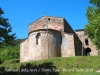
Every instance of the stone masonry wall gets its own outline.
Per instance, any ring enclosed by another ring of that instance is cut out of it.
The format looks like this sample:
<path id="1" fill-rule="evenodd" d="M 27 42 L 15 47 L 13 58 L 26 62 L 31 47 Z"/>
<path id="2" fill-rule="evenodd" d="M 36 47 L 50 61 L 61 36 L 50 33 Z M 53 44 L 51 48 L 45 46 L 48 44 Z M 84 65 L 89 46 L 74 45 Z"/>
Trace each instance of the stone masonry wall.
<path id="1" fill-rule="evenodd" d="M 95 45 L 93 45 L 91 41 L 88 37 L 87 34 L 86 36 L 84 31 L 76 31 L 76 33 L 80 39 L 83 43 L 85 49 L 88 48 L 92 49 L 91 50 L 90 55 L 93 56 L 98 55 L 98 50 L 97 50 Z M 85 43 L 85 38 L 88 38 L 89 45 L 87 46 Z"/>
<path id="2" fill-rule="evenodd" d="M 79 38 L 79 37 L 74 35 L 74 39 L 75 51 L 75 56 L 81 56 L 84 52 L 84 50 L 82 54 L 82 43 Z"/>
<path id="3" fill-rule="evenodd" d="M 23 62 L 24 60 L 24 62 L 29 60 L 28 55 L 29 57 L 29 43 L 28 45 L 29 41 L 27 38 L 26 40 L 21 43 L 20 46 L 20 62 Z"/>
<path id="4" fill-rule="evenodd" d="M 20 51 L 22 51 L 20 53 L 21 57 L 20 55 L 20 60 L 21 62 L 25 62 L 33 60 L 37 60 L 49 58 L 54 57 L 61 56 L 61 36 L 60 32 L 55 32 L 57 33 L 50 31 L 48 33 L 48 46 L 47 45 L 47 32 L 45 31 L 38 31 L 31 33 L 28 38 L 26 42 L 26 40 L 23 42 L 21 44 L 20 49 L 21 47 Z M 47 50 L 47 46 L 48 48 Z"/>
<path id="5" fill-rule="evenodd" d="M 60 31 L 62 29 L 64 29 L 63 18 L 59 18 L 51 17 L 43 17 L 41 18 L 35 22 L 29 25 L 29 33 L 36 30 L 42 29 L 46 29 L 47 24 L 48 24 L 48 29 L 52 29 Z M 50 18 L 50 20 L 47 19 Z M 48 21 L 49 22 L 47 22 L 47 21 Z"/>
<path id="6" fill-rule="evenodd" d="M 74 42 L 74 38 L 73 34 L 64 34 L 64 37 L 62 39 L 61 52 L 62 57 L 64 57 L 75 56 L 75 51 Z"/>
<path id="7" fill-rule="evenodd" d="M 78 47 L 75 47 L 79 45 L 74 45 L 78 43 L 77 42 L 75 38 L 74 39 L 74 35 L 77 36 L 74 31 L 65 20 L 64 18 L 54 17 L 49 17 L 45 16 L 41 18 L 34 22 L 30 24 L 28 28 L 29 32 L 28 34 L 28 38 L 20 44 L 20 62 L 25 62 L 33 60 L 33 61 L 35 60 L 39 60 L 48 58 L 57 57 L 64 57 L 75 56 L 76 51 L 74 50 L 78 50 Z M 48 26 L 48 40 L 47 37 L 47 24 Z M 47 39 L 48 41 L 48 47 L 47 44 Z"/>

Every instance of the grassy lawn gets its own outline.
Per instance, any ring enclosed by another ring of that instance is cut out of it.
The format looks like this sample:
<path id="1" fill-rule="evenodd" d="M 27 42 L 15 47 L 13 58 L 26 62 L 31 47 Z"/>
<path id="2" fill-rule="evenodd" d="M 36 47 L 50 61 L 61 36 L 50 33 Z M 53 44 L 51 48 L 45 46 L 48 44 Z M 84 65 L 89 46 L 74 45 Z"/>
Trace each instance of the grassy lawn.
<path id="1" fill-rule="evenodd" d="M 95 72 L 98 70 L 100 70 L 100 56 L 77 56 L 73 57 L 60 57 L 47 59 L 36 61 L 27 62 L 23 63 L 19 63 L 19 61 L 15 59 L 13 60 L 7 60 L 3 63 L 0 66 L 0 71 L 2 75 L 10 75 L 10 71 L 11 72 L 16 70 L 16 72 L 19 71 L 17 72 L 19 73 L 12 72 L 14 73 L 12 74 L 17 75 L 24 75 L 22 74 L 31 75 L 100 75 L 100 72 Z M 5 70 L 5 74 L 4 72 Z"/>

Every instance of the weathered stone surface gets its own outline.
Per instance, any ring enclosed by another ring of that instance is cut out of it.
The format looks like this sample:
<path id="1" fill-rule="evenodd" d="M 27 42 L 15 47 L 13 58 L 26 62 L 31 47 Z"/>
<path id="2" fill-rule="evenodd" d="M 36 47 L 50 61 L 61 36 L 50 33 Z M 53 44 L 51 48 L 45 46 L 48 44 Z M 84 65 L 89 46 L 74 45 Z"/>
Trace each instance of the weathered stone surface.
<path id="1" fill-rule="evenodd" d="M 24 62 L 29 60 L 29 56 L 28 58 L 29 54 L 29 44 L 28 46 L 29 40 L 27 38 L 24 42 L 23 40 L 23 43 L 20 44 L 20 62 L 23 62 L 24 60 Z"/>
<path id="2" fill-rule="evenodd" d="M 41 18 L 35 22 L 29 25 L 29 33 L 33 31 L 41 29 L 45 29 L 48 24 L 48 29 L 52 29 L 60 31 L 60 30 L 64 28 L 63 23 L 63 18 L 49 17 L 43 17 Z M 50 20 L 47 19 L 50 18 Z"/>
<path id="3" fill-rule="evenodd" d="M 95 45 L 93 45 L 93 44 L 89 38 L 88 37 L 88 35 L 85 35 L 85 31 L 83 30 L 78 30 L 80 31 L 76 31 L 76 33 L 81 41 L 82 41 L 84 49 L 84 52 L 86 52 L 86 48 L 90 48 L 91 49 L 90 56 L 93 56 L 98 55 L 98 51 Z M 86 45 L 85 41 L 85 37 L 86 38 L 88 38 L 88 43 L 90 45 Z"/>
<path id="4" fill-rule="evenodd" d="M 34 32 L 29 35 L 28 40 L 30 42 L 23 41 L 25 42 L 21 43 L 20 48 L 21 48 L 20 51 L 20 56 L 21 54 L 20 58 L 21 62 L 29 61 L 34 60 L 38 60 L 47 58 L 56 57 L 61 55 L 61 33 L 59 32 L 60 33 L 55 33 L 56 31 L 54 33 L 51 31 L 49 31 L 48 35 L 48 39 L 47 38 L 47 31 L 40 31 L 38 32 Z M 36 34 L 40 34 L 38 40 L 38 44 L 36 44 L 37 40 L 36 36 L 38 35 Z M 26 54 L 25 55 L 26 49 L 28 49 Z M 30 46 L 25 46 L 28 45 Z M 47 39 L 48 41 L 47 43 Z"/>
<path id="5" fill-rule="evenodd" d="M 86 46 L 84 40 L 84 38 L 86 38 L 89 36 L 84 36 L 83 38 L 84 31 L 76 31 L 76 34 L 74 31 L 68 23 L 64 18 L 52 17 L 45 16 L 41 18 L 29 25 L 29 31 L 28 38 L 21 43 L 20 46 L 20 62 L 27 62 L 32 60 L 34 61 L 48 58 L 57 57 L 65 57 L 74 56 L 78 56 L 84 54 L 82 55 L 87 55 L 86 51 L 88 47 L 89 48 L 91 49 L 91 52 L 89 52 L 92 57 L 92 55 L 96 55 L 98 54 L 98 50 L 96 50 L 96 48 L 91 42 L 89 38 L 89 46 Z M 48 32 L 47 29 L 47 24 L 48 26 Z M 84 45 L 81 44 L 83 43 Z"/>
<path id="6" fill-rule="evenodd" d="M 64 37 L 62 39 L 61 52 L 62 57 L 64 57 L 75 56 L 75 52 L 74 41 L 73 42 L 74 38 L 73 34 L 64 34 Z"/>

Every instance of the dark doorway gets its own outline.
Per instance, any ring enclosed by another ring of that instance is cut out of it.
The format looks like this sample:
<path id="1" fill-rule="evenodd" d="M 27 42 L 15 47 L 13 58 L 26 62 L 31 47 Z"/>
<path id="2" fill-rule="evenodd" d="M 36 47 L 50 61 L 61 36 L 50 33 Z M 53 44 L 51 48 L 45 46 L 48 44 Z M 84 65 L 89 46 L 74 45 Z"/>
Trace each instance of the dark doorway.
<path id="1" fill-rule="evenodd" d="M 85 55 L 90 55 L 91 49 L 90 48 L 86 48 L 85 51 Z"/>

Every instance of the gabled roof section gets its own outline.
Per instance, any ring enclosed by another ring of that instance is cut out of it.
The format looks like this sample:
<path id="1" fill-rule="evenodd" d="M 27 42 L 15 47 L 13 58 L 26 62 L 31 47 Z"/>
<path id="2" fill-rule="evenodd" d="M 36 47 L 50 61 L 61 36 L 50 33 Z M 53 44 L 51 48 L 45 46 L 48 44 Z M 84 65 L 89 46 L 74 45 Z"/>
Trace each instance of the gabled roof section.
<path id="1" fill-rule="evenodd" d="M 59 17 L 47 16 L 43 16 L 37 20 L 29 25 L 28 27 L 29 33 L 30 33 L 34 31 L 42 29 L 46 29 L 48 24 L 48 29 L 52 29 L 60 31 L 62 29 L 64 29 L 64 18 Z"/>
<path id="2" fill-rule="evenodd" d="M 37 22 L 42 19 L 46 18 L 50 18 L 61 19 L 65 19 L 63 17 L 59 17 L 53 16 L 43 16 L 41 17 L 30 24 L 28 26 L 32 25 L 33 23 Z"/>

